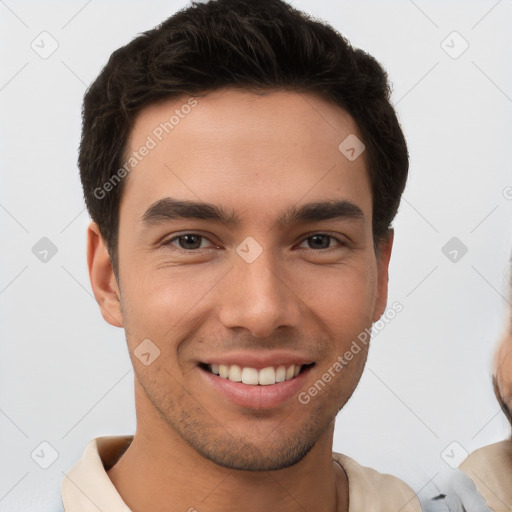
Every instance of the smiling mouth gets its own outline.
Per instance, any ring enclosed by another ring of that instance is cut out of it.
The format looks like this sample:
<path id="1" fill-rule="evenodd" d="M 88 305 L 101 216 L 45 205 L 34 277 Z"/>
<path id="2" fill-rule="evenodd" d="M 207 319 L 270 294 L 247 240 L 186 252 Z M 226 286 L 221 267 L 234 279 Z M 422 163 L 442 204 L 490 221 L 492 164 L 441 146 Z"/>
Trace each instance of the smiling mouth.
<path id="1" fill-rule="evenodd" d="M 209 364 L 201 363 L 199 366 L 204 370 L 221 378 L 240 383 L 252 386 L 267 386 L 291 380 L 312 367 L 315 363 L 300 365 L 280 365 L 275 367 L 271 366 L 260 369 L 249 367 L 244 367 L 237 365 Z"/>

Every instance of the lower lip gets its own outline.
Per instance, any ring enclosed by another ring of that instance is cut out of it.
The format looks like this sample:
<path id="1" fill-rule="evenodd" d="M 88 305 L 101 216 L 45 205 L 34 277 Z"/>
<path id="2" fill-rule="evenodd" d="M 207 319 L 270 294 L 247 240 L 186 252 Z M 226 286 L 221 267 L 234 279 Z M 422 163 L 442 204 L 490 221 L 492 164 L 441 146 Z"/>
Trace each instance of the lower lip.
<path id="1" fill-rule="evenodd" d="M 306 367 L 298 376 L 286 381 L 267 386 L 261 385 L 247 385 L 240 382 L 233 382 L 226 378 L 221 377 L 199 367 L 200 372 L 210 386 L 220 393 L 235 405 L 251 409 L 268 409 L 278 407 L 293 397 L 297 395 L 304 386 L 306 377 L 311 367 Z"/>

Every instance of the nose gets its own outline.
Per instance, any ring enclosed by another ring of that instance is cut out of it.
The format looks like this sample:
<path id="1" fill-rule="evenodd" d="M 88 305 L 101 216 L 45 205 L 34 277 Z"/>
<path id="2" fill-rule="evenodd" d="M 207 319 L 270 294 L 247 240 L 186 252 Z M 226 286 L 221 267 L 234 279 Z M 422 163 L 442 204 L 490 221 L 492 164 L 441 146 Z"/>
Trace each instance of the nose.
<path id="1" fill-rule="evenodd" d="M 284 272 L 281 264 L 276 263 L 270 255 L 265 250 L 254 262 L 248 263 L 241 258 L 237 258 L 233 269 L 226 277 L 222 285 L 223 289 L 220 305 L 220 319 L 224 327 L 231 329 L 245 329 L 251 332 L 252 336 L 262 338 L 270 336 L 279 328 L 290 327 L 296 328 L 301 318 L 301 305 L 300 292 L 294 283 L 290 272 Z"/>

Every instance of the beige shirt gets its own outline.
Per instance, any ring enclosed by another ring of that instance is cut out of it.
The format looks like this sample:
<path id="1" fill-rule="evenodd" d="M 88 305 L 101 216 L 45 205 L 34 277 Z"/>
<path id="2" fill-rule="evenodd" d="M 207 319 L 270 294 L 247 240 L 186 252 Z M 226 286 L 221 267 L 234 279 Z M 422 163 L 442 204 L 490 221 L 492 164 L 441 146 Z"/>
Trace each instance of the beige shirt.
<path id="1" fill-rule="evenodd" d="M 470 454 L 460 466 L 460 469 L 472 479 L 478 490 L 485 500 L 488 506 L 496 512 L 512 512 L 512 440 L 506 440 L 478 449 Z"/>
<path id="2" fill-rule="evenodd" d="M 107 474 L 107 470 L 115 464 L 132 440 L 134 436 L 110 436 L 95 438 L 88 444 L 81 459 L 72 467 L 62 480 L 61 488 L 63 504 L 66 512 L 95 512 L 99 510 L 107 512 L 131 512 L 120 496 Z M 348 477 L 349 485 L 349 512 L 421 512 L 421 506 L 414 492 L 403 482 L 397 478 L 357 464 L 354 460 L 344 455 L 333 453 L 333 459 L 343 467 Z"/>

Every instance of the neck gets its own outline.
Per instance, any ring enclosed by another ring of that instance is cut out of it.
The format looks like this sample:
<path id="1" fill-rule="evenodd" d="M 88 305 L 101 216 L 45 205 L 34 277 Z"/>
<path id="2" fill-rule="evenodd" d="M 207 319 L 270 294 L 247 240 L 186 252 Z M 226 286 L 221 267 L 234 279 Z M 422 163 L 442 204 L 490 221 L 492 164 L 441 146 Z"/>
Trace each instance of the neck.
<path id="1" fill-rule="evenodd" d="M 122 498 L 131 510 L 150 512 L 170 512 L 181 510 L 218 512 L 232 509 L 238 502 L 245 510 L 256 511 L 279 510 L 283 512 L 297 512 L 307 510 L 322 512 L 348 511 L 348 482 L 343 469 L 331 459 L 334 421 L 303 460 L 290 467 L 274 471 L 245 471 L 229 469 L 218 465 L 199 454 L 165 423 L 150 404 L 139 402 L 137 430 L 130 446 L 116 464 L 108 471 L 108 475 Z"/>

